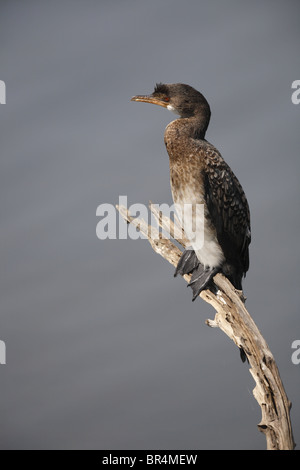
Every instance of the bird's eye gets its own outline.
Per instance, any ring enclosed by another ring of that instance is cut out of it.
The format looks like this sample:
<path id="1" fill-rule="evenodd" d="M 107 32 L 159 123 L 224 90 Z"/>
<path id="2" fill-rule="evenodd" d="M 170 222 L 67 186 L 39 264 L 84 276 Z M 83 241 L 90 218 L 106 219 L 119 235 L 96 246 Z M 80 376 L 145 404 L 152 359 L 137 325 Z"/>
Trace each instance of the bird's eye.
<path id="1" fill-rule="evenodd" d="M 169 102 L 170 100 L 170 98 L 166 96 L 164 97 L 164 101 Z"/>

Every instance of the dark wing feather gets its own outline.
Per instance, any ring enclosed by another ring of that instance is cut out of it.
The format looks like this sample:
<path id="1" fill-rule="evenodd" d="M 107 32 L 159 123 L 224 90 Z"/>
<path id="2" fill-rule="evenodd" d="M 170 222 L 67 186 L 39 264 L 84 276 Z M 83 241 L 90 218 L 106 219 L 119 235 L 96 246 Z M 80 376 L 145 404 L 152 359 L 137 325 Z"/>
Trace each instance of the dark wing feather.
<path id="1" fill-rule="evenodd" d="M 204 175 L 205 198 L 211 221 L 216 229 L 218 241 L 224 253 L 226 260 L 234 266 L 244 276 L 249 268 L 249 246 L 251 239 L 249 206 L 243 190 L 238 180 L 232 171 L 215 148 L 209 145 L 206 151 L 206 161 Z"/>

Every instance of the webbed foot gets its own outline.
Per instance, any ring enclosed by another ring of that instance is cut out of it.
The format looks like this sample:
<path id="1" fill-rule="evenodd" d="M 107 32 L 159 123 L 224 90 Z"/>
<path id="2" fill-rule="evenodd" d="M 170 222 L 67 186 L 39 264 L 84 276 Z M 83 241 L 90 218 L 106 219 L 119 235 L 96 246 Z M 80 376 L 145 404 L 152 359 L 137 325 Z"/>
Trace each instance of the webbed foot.
<path id="1" fill-rule="evenodd" d="M 196 255 L 194 250 L 190 249 L 186 249 L 182 254 L 175 271 L 174 276 L 175 277 L 179 274 L 183 276 L 183 275 L 192 273 L 198 266 L 200 263 Z"/>
<path id="2" fill-rule="evenodd" d="M 199 265 L 195 271 L 193 272 L 191 280 L 188 286 L 192 288 L 193 294 L 193 302 L 203 290 L 210 288 L 214 289 L 213 278 L 219 271 L 220 273 L 220 268 L 205 268 L 200 262 Z"/>

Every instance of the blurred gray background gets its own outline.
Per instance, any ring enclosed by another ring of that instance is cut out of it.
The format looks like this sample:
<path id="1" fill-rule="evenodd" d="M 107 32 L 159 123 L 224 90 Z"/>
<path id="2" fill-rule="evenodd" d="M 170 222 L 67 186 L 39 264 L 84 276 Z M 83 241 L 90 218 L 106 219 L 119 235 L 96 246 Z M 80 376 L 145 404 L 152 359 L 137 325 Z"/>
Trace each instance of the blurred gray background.
<path id="1" fill-rule="evenodd" d="M 0 1 L 0 77 L 7 85 L 7 105 L 0 105 L 1 195 L 1 230 L 0 337 L 7 345 L 7 366 L 0 366 L 0 447 L 8 449 L 265 449 L 265 437 L 256 430 L 262 414 L 251 392 L 255 385 L 235 346 L 221 331 L 207 328 L 204 320 L 214 316 L 213 309 L 200 299 L 194 303 L 183 279 L 173 279 L 173 267 L 153 252 L 146 240 L 99 240 L 96 236 L 96 208 L 103 203 L 117 204 L 119 195 L 128 195 L 128 203 L 172 203 L 169 181 L 168 157 L 163 144 L 163 129 L 175 116 L 158 107 L 130 102 L 131 95 L 152 92 L 156 82 L 185 82 L 203 92 L 212 107 L 212 118 L 207 137 L 221 152 L 242 183 L 251 206 L 252 224 L 251 267 L 244 285 L 249 310 L 274 354 L 288 395 L 293 404 L 292 414 L 295 442 L 300 443 L 300 366 L 293 365 L 291 343 L 300 337 L 299 302 L 299 129 L 300 107 L 291 103 L 292 81 L 300 79 L 299 28 L 299 1 L 168 0 L 28 1 Z"/>

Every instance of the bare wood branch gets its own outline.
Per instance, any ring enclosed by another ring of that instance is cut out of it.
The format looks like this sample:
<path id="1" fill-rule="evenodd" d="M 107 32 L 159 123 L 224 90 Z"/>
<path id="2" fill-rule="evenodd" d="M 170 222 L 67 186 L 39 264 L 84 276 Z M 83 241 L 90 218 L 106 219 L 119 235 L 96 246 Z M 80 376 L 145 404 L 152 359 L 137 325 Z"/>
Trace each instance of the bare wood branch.
<path id="1" fill-rule="evenodd" d="M 180 226 L 179 222 L 176 223 L 166 216 L 160 211 L 157 208 L 150 200 L 149 207 L 157 222 L 160 227 L 172 238 L 176 240 L 185 248 L 189 245 L 189 241 L 186 237 L 184 231 Z"/>
<path id="2" fill-rule="evenodd" d="M 250 372 L 256 384 L 253 394 L 261 408 L 262 418 L 258 426 L 259 430 L 265 434 L 268 450 L 293 450 L 295 446 L 290 417 L 290 411 L 291 405 L 285 392 L 275 360 L 267 344 L 245 306 L 243 294 L 235 289 L 229 281 L 221 274 L 217 274 L 213 279 L 219 290 L 216 294 L 208 290 L 201 292 L 200 297 L 215 308 L 216 312 L 214 320 L 206 320 L 207 326 L 220 328 L 238 347 L 243 349 L 247 356 L 250 367 Z M 138 228 L 148 240 L 155 252 L 159 254 L 176 267 L 182 251 L 169 239 L 173 238 L 184 247 L 188 245 L 188 241 L 180 226 L 161 213 L 151 202 L 149 207 L 159 226 L 166 232 L 168 236 L 163 237 L 159 230 L 141 219 L 133 218 L 125 207 L 117 206 L 117 208 L 124 219 Z M 184 280 L 189 281 L 191 275 L 185 275 Z"/>

